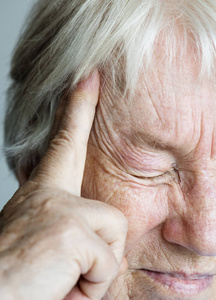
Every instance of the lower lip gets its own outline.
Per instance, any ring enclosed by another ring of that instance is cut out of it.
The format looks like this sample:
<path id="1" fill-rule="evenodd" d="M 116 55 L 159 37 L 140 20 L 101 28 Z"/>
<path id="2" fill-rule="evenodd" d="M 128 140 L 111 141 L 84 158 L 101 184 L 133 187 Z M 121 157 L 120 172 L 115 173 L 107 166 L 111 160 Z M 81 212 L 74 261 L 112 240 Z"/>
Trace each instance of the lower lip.
<path id="1" fill-rule="evenodd" d="M 201 276 L 194 279 L 187 278 L 183 278 L 183 276 L 179 275 L 179 276 L 166 273 L 155 272 L 147 270 L 141 270 L 149 277 L 155 281 L 153 282 L 157 282 L 164 286 L 166 289 L 176 293 L 176 294 L 184 296 L 194 296 L 198 295 L 212 285 L 213 276 L 209 275 L 208 275 L 201 277 Z"/>

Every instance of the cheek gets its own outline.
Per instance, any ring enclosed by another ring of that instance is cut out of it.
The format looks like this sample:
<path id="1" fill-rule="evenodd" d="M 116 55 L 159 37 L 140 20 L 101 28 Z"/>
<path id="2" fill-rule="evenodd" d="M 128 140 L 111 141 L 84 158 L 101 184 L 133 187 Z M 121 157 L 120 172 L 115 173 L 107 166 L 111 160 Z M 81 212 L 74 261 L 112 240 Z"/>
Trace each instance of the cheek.
<path id="1" fill-rule="evenodd" d="M 118 188 L 109 200 L 108 203 L 114 206 L 123 212 L 126 217 L 127 217 L 129 226 L 128 232 L 126 253 L 132 247 L 136 245 L 146 238 L 150 232 L 164 222 L 167 217 L 168 213 L 167 201 L 167 187 L 144 187 L 146 186 L 139 187 L 135 186 L 131 183 L 121 183 Z"/>
<path id="2" fill-rule="evenodd" d="M 123 181 L 116 176 L 110 174 L 107 170 L 107 164 L 105 169 L 103 164 L 98 161 L 94 161 L 88 160 L 85 171 L 82 190 L 82 196 L 87 198 L 99 200 L 107 203 L 122 211 L 127 218 L 129 227 L 126 247 L 130 248 L 136 244 L 153 229 L 157 227 L 164 222 L 168 214 L 168 200 L 167 196 L 169 187 L 165 185 L 155 187 L 143 186 L 127 181 Z"/>

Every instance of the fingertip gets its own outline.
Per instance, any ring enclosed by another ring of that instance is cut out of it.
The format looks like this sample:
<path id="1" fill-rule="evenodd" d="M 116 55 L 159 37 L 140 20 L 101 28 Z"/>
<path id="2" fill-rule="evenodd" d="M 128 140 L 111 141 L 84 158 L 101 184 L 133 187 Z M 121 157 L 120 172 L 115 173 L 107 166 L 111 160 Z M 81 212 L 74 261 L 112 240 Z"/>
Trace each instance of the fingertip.
<path id="1" fill-rule="evenodd" d="M 78 89 L 83 89 L 87 91 L 97 90 L 98 91 L 100 83 L 99 73 L 98 70 L 96 70 L 92 72 L 87 78 L 82 81 L 78 83 L 77 88 Z"/>

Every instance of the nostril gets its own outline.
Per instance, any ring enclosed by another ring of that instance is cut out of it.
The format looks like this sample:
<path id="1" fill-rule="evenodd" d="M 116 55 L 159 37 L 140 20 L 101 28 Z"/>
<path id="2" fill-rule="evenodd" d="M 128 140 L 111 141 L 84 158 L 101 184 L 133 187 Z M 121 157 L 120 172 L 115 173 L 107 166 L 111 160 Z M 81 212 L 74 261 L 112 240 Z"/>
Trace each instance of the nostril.
<path id="1" fill-rule="evenodd" d="M 216 256 L 216 220 L 209 220 L 205 221 L 198 219 L 190 217 L 185 223 L 182 219 L 174 218 L 167 221 L 163 224 L 162 231 L 163 236 L 167 242 L 180 246 L 198 255 L 203 256 Z"/>

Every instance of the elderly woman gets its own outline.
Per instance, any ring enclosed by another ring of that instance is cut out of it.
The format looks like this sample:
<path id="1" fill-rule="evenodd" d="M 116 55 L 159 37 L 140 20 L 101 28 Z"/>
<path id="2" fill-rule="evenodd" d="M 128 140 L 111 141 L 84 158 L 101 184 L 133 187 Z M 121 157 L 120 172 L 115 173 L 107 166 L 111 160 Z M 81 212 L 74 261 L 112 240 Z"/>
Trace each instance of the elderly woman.
<path id="1" fill-rule="evenodd" d="M 5 300 L 119 299 L 170 300 L 216 300 L 216 294 L 216 75 L 216 2 L 212 0 L 160 0 L 41 0 L 36 3 L 32 14 L 20 39 L 13 57 L 11 75 L 13 80 L 8 95 L 8 106 L 5 123 L 5 150 L 8 162 L 20 182 L 20 187 L 2 211 L 0 221 L 0 296 Z"/>

